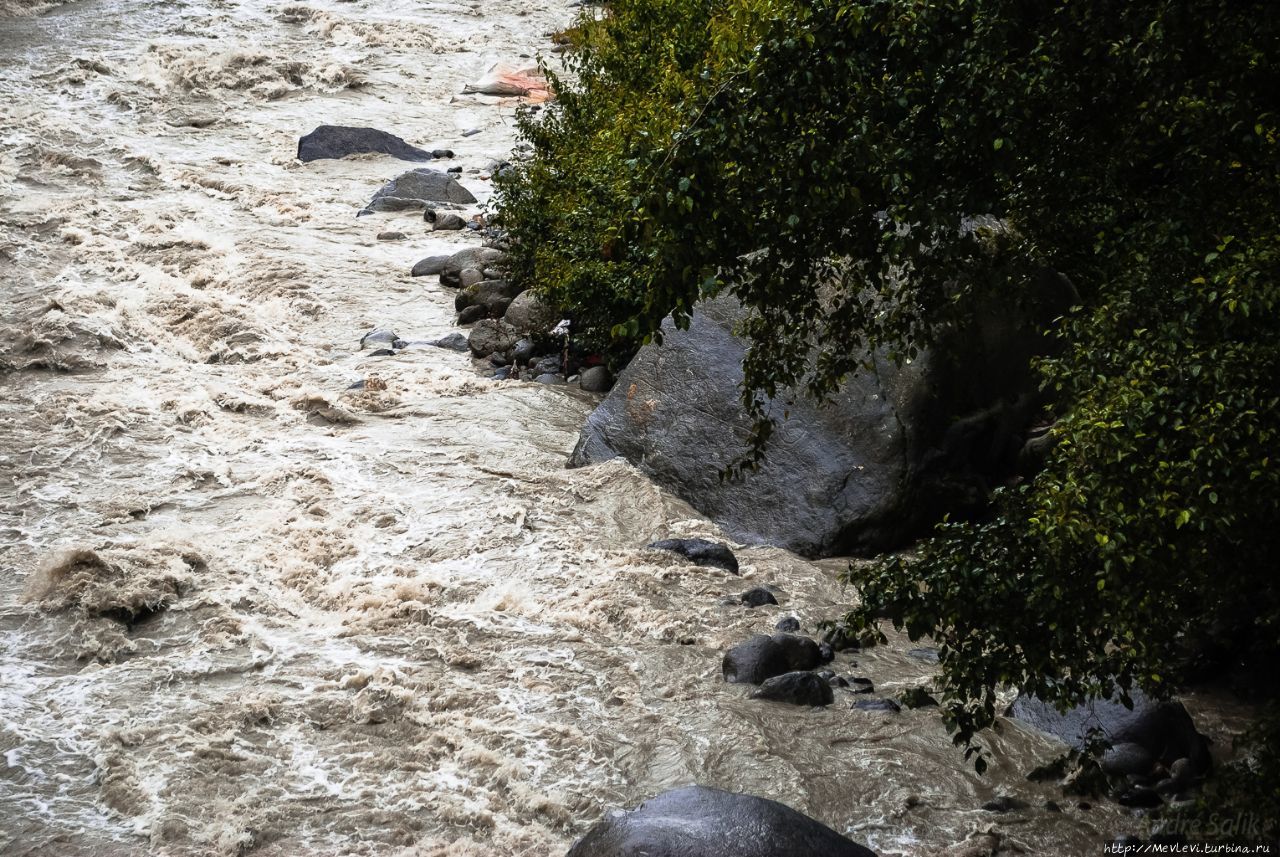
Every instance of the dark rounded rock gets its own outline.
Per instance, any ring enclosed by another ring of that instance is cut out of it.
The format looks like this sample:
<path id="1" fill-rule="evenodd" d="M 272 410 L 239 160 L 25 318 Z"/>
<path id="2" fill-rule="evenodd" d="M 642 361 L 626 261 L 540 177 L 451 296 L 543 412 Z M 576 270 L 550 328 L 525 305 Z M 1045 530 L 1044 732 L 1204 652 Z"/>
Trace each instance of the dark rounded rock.
<path id="1" fill-rule="evenodd" d="M 767 679 L 761 684 L 760 688 L 749 696 L 753 699 L 762 699 L 797 705 L 812 706 L 823 706 L 831 704 L 835 699 L 830 684 L 811 672 L 794 671 Z"/>
<path id="2" fill-rule="evenodd" d="M 823 642 L 818 645 L 821 662 L 828 663 L 834 660 L 835 656 L 835 652 L 829 643 Z"/>
<path id="3" fill-rule="evenodd" d="M 613 382 L 612 376 L 605 366 L 594 366 L 586 369 L 582 372 L 579 382 L 581 389 L 589 392 L 602 393 L 609 390 Z"/>
<path id="4" fill-rule="evenodd" d="M 438 255 L 425 258 L 416 263 L 411 270 L 411 276 L 416 277 L 422 276 L 437 275 L 443 270 L 450 257 L 446 255 Z"/>
<path id="5" fill-rule="evenodd" d="M 495 380 L 504 380 L 509 378 L 512 371 L 510 367 L 503 367 L 496 370 L 491 377 Z"/>
<path id="6" fill-rule="evenodd" d="M 392 356 L 396 354 L 395 350 L 388 348 L 380 348 L 369 353 L 369 357 Z"/>
<path id="7" fill-rule="evenodd" d="M 647 547 L 677 552 L 697 565 L 719 567 L 735 575 L 739 574 L 739 565 L 734 555 L 727 545 L 699 538 L 689 539 L 665 539 L 650 543 Z"/>
<path id="8" fill-rule="evenodd" d="M 436 159 L 452 159 L 455 155 L 452 149 L 437 149 L 432 151 L 432 157 Z"/>
<path id="9" fill-rule="evenodd" d="M 516 344 L 513 350 L 512 355 L 513 362 L 519 365 L 527 365 L 528 361 L 536 354 L 536 347 L 533 341 L 528 338 L 522 338 Z"/>
<path id="10" fill-rule="evenodd" d="M 549 306 L 530 289 L 520 293 L 511 303 L 505 316 L 506 321 L 522 333 L 545 334 L 549 332 L 559 319 L 555 309 Z"/>
<path id="11" fill-rule="evenodd" d="M 748 607 L 753 608 L 769 604 L 777 605 L 778 603 L 775 596 L 769 590 L 762 587 L 756 587 L 741 594 L 740 601 Z"/>
<path id="12" fill-rule="evenodd" d="M 457 231 L 465 228 L 467 221 L 461 216 L 452 212 L 443 212 L 432 209 L 427 209 L 424 214 L 424 220 L 432 225 L 434 231 Z"/>
<path id="13" fill-rule="evenodd" d="M 874 684 L 870 679 L 863 677 L 854 677 L 849 682 L 851 690 L 855 693 L 862 694 L 874 692 Z"/>
<path id="14" fill-rule="evenodd" d="M 433 340 L 426 343 L 432 346 L 449 350 L 463 352 L 468 351 L 469 347 L 467 337 L 460 333 L 455 332 L 447 335 L 439 339 Z"/>
<path id="15" fill-rule="evenodd" d="M 556 354 L 544 356 L 531 366 L 535 373 L 546 373 L 557 374 L 561 371 L 562 365 L 562 360 L 561 356 Z"/>
<path id="16" fill-rule="evenodd" d="M 813 819 L 772 800 L 699 786 L 689 786 L 660 794 L 630 811 L 609 813 L 570 849 L 566 857 L 875 857 L 874 852 L 851 841 Z"/>
<path id="17" fill-rule="evenodd" d="M 477 322 L 469 335 L 468 342 L 472 354 L 478 357 L 485 357 L 495 352 L 506 353 L 514 346 L 516 338 L 513 331 L 500 320 L 484 319 Z"/>
<path id="18" fill-rule="evenodd" d="M 366 214 L 378 211 L 398 211 L 425 208 L 434 203 L 471 204 L 476 202 L 475 197 L 448 174 L 427 168 L 420 168 L 402 174 L 377 191 L 367 206 L 359 214 Z"/>
<path id="19" fill-rule="evenodd" d="M 489 313 L 487 307 L 482 304 L 472 304 L 465 307 L 458 313 L 457 322 L 461 325 L 468 325 L 488 317 Z"/>
<path id="20" fill-rule="evenodd" d="M 775 630 L 781 632 L 797 632 L 801 629 L 801 625 L 798 619 L 792 615 L 781 619 L 775 624 Z"/>
<path id="21" fill-rule="evenodd" d="M 458 288 L 471 283 L 462 283 L 462 271 L 475 269 L 480 278 L 484 278 L 479 273 L 485 265 L 496 263 L 506 257 L 502 251 L 493 248 L 483 247 L 471 247 L 458 252 L 448 257 L 445 263 L 439 272 L 441 284 L 449 287 Z"/>
<path id="22" fill-rule="evenodd" d="M 757 635 L 727 650 L 722 662 L 722 675 L 726 682 L 759 684 L 769 678 L 789 672 L 813 669 L 821 664 L 817 644 L 807 638 L 779 633 L 771 636 Z"/>
<path id="23" fill-rule="evenodd" d="M 889 699 L 859 699 L 852 704 L 852 708 L 856 710 L 867 711 L 873 711 L 897 713 L 901 710 L 898 704 Z"/>
<path id="24" fill-rule="evenodd" d="M 299 140 L 297 158 L 305 163 L 322 159 L 340 159 L 353 154 L 376 153 L 386 154 L 402 160 L 413 161 L 428 161 L 433 159 L 433 153 L 414 147 L 401 138 L 387 132 L 367 127 L 321 125 Z"/>
<path id="25" fill-rule="evenodd" d="M 534 380 L 538 383 L 549 385 L 561 385 L 565 384 L 565 379 L 558 374 L 548 373 L 544 373 L 536 376 Z"/>
<path id="26" fill-rule="evenodd" d="M 496 367 L 501 367 L 509 365 L 510 362 L 505 355 L 495 352 L 489 356 L 489 362 Z"/>

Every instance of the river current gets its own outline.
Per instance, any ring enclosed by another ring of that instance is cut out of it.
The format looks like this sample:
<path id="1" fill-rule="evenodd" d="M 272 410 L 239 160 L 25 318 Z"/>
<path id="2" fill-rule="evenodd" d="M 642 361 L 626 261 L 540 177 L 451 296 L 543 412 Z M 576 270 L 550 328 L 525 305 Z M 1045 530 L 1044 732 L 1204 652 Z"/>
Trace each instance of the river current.
<path id="1" fill-rule="evenodd" d="M 1023 774 L 1058 751 L 1053 742 L 1008 724 L 988 738 L 996 763 L 984 778 L 972 773 L 929 708 L 894 715 L 850 710 L 851 693 L 823 710 L 760 702 L 718 678 L 724 649 L 792 614 L 810 631 L 857 596 L 837 582 L 844 560 L 808 561 L 774 548 L 739 546 L 742 580 L 643 547 L 666 536 L 723 537 L 716 526 L 620 461 L 575 471 L 563 467 L 594 397 L 568 388 L 489 380 L 465 355 L 420 345 L 380 358 L 358 348 L 362 333 L 385 326 L 411 342 L 454 331 L 451 292 L 408 271 L 419 258 L 477 244 L 474 233 L 429 233 L 417 212 L 353 216 L 380 185 L 414 165 L 375 155 L 303 164 L 294 159 L 298 137 L 321 123 L 380 127 L 425 148 L 452 148 L 462 181 L 483 202 L 491 194 L 486 168 L 515 145 L 514 102 L 460 94 L 494 62 L 527 63 L 577 11 L 559 0 L 86 1 L 61 5 L 0 1 L 0 514 L 0 855 L 559 855 L 605 811 L 693 781 L 780 799 L 887 855 L 951 854 L 969 836 L 992 830 L 1012 853 L 1086 854 L 1134 823 L 1115 807 L 1081 808 Z M 839 672 L 870 677 L 883 695 L 928 682 L 935 667 L 895 637 L 890 644 L 837 661 Z M 781 606 L 751 610 L 724 600 L 764 583 L 778 588 Z M 1028 802 L 1029 809 L 997 816 L 979 805 L 1004 793 Z M 384 230 L 405 231 L 407 241 L 377 241 Z"/>

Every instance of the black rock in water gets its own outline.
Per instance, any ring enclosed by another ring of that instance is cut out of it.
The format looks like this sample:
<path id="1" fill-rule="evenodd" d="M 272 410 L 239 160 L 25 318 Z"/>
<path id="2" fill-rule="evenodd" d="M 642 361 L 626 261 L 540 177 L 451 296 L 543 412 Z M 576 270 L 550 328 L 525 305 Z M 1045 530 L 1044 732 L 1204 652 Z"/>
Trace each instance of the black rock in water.
<path id="1" fill-rule="evenodd" d="M 326 159 L 340 159 L 353 154 L 378 153 L 409 161 L 429 161 L 436 157 L 433 153 L 414 147 L 398 136 L 374 128 L 326 125 L 321 125 L 299 140 L 297 158 L 304 162 Z"/>
<path id="2" fill-rule="evenodd" d="M 411 276 L 416 277 L 440 274 L 449 260 L 451 256 L 443 255 L 424 258 L 414 265 L 411 271 Z"/>
<path id="3" fill-rule="evenodd" d="M 476 202 L 475 197 L 454 179 L 445 173 L 426 168 L 419 168 L 402 174 L 378 190 L 365 208 L 357 214 L 361 215 L 376 212 L 390 212 L 414 209 L 425 209 L 433 203 L 471 204 Z"/>
<path id="4" fill-rule="evenodd" d="M 735 556 L 727 545 L 699 538 L 690 539 L 665 539 L 650 543 L 647 547 L 676 552 L 698 565 L 718 567 L 736 575 L 739 574 L 739 566 Z"/>
<path id="5" fill-rule="evenodd" d="M 740 601 L 748 607 L 753 608 L 769 604 L 778 605 L 775 595 L 767 589 L 762 587 L 757 587 L 744 592 L 740 597 Z"/>
<path id="6" fill-rule="evenodd" d="M 824 662 L 817 644 L 808 638 L 780 633 L 771 636 L 757 635 L 729 649 L 722 660 L 722 676 L 726 682 L 759 684 L 767 679 L 789 672 L 813 669 Z"/>
<path id="7" fill-rule="evenodd" d="M 469 346 L 467 337 L 460 333 L 455 332 L 447 335 L 439 339 L 430 341 L 426 343 L 432 346 L 454 351 L 463 352 L 469 351 Z"/>
<path id="8" fill-rule="evenodd" d="M 797 632 L 801 629 L 801 625 L 798 619 L 792 615 L 781 619 L 775 624 L 775 630 L 781 632 Z"/>
<path id="9" fill-rule="evenodd" d="M 860 699 L 853 703 L 852 708 L 856 710 L 869 711 L 875 711 L 897 713 L 901 710 L 899 705 L 891 700 L 885 699 Z"/>
<path id="10" fill-rule="evenodd" d="M 794 671 L 767 679 L 761 684 L 760 688 L 749 696 L 753 699 L 761 699 L 805 706 L 823 706 L 831 704 L 834 700 L 831 684 L 812 672 Z"/>
<path id="11" fill-rule="evenodd" d="M 566 857 L 875 857 L 874 852 L 851 841 L 817 821 L 775 801 L 696 785 L 669 791 L 647 801 L 634 810 L 610 812 L 570 849 Z"/>
<path id="12" fill-rule="evenodd" d="M 434 231 L 455 231 L 464 229 L 468 222 L 461 216 L 452 212 L 437 211 L 433 209 L 427 209 L 424 214 L 424 220 L 432 225 Z"/>

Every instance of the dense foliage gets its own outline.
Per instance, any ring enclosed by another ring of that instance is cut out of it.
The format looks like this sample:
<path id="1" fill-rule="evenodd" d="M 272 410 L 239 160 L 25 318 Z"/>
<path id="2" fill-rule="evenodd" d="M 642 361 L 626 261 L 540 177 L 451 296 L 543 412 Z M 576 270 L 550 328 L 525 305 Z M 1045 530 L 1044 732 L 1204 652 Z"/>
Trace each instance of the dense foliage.
<path id="1" fill-rule="evenodd" d="M 1038 476 L 998 492 L 989 520 L 948 523 L 913 556 L 888 559 L 858 581 L 864 599 L 849 620 L 865 626 L 880 617 L 941 642 L 943 690 L 962 741 L 993 721 L 996 687 L 1014 684 L 1068 703 L 1118 684 L 1164 691 L 1214 651 L 1277 647 L 1280 472 L 1273 461 L 1280 424 L 1280 8 L 1265 0 L 1136 0 L 1126 3 L 995 0 L 613 0 L 607 14 L 580 21 L 558 105 L 521 125 L 534 153 L 500 184 L 501 213 L 514 241 L 517 274 L 572 311 L 582 332 L 621 351 L 654 334 L 669 313 L 680 323 L 699 298 L 729 288 L 748 306 L 745 405 L 759 417 L 755 448 L 768 452 L 764 400 L 790 387 L 825 396 L 858 366 L 868 342 L 907 357 L 984 304 L 1021 301 L 1041 271 L 1058 270 L 1076 284 L 1081 304 L 1054 328 L 1063 348 L 1039 367 L 1057 444 Z"/>

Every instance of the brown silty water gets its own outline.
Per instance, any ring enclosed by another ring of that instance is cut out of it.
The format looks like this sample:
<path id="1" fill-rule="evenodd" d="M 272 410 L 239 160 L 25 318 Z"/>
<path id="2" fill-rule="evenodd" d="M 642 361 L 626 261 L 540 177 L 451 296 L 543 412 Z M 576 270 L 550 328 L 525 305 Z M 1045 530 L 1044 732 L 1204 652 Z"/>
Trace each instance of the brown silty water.
<path id="1" fill-rule="evenodd" d="M 380 155 L 302 164 L 294 159 L 298 137 L 320 123 L 378 126 L 425 147 L 453 148 L 465 185 L 483 201 L 490 193 L 484 164 L 514 146 L 513 102 L 458 95 L 493 62 L 532 56 L 575 12 L 562 3 L 269 2 L 104 0 L 63 5 L 5 2 L 0 23 L 0 279 L 3 284 L 0 525 L 0 854 L 252 854 L 557 855 L 609 807 L 631 805 L 668 787 L 696 782 L 774 797 L 887 854 L 934 854 L 988 829 L 1029 853 L 1090 853 L 1131 822 L 1115 808 L 1042 810 L 1057 791 L 1022 776 L 1059 748 L 1010 724 L 988 738 L 996 762 L 985 778 L 972 773 L 931 710 L 888 715 L 850 710 L 851 694 L 820 710 L 747 700 L 748 689 L 718 679 L 724 649 L 792 614 L 809 630 L 857 597 L 836 580 L 844 561 L 810 562 L 771 547 L 741 547 L 742 580 L 643 547 L 656 537 L 721 535 L 716 526 L 620 461 L 572 472 L 563 465 L 594 398 L 573 389 L 488 380 L 461 354 L 423 346 L 380 358 L 358 349 L 360 334 L 379 326 L 420 341 L 453 331 L 452 295 L 433 279 L 407 276 L 416 259 L 477 244 L 474 234 L 430 235 L 416 212 L 353 216 L 379 185 L 412 166 Z M 934 668 L 900 640 L 837 662 L 837 671 L 871 677 L 885 695 L 928 681 Z M 782 606 L 749 610 L 722 600 L 761 583 L 778 587 Z M 1022 797 L 1032 809 L 999 817 L 978 808 L 997 793 Z M 374 240 L 389 228 L 408 233 L 407 241 Z"/>

